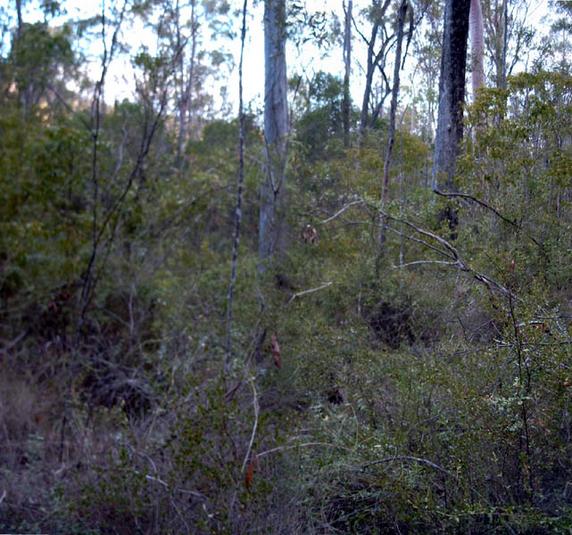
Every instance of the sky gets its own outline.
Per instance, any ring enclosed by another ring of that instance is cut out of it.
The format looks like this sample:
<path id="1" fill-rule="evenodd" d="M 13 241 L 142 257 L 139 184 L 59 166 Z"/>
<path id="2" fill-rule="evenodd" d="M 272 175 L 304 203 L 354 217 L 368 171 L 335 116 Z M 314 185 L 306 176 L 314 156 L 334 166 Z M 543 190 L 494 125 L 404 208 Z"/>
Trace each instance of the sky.
<path id="1" fill-rule="evenodd" d="M 254 111 L 262 108 L 262 94 L 264 83 L 263 3 L 249 1 L 249 10 L 244 65 L 244 98 Z M 317 72 L 322 70 L 341 76 L 343 72 L 341 43 L 336 45 L 326 54 L 324 49 L 310 42 L 298 48 L 291 42 L 287 45 L 287 60 L 289 75 L 301 74 L 309 79 Z M 104 97 L 109 103 L 133 98 L 135 85 L 135 74 L 127 55 L 116 56 L 109 70 Z M 218 82 L 212 82 L 209 91 L 215 96 L 215 109 L 221 109 L 226 105 L 227 109 L 236 110 L 238 99 L 238 80 L 237 69 L 223 68 Z M 355 102 L 360 102 L 363 91 L 363 67 L 367 52 L 365 44 L 354 32 L 352 78 L 352 95 Z M 65 18 L 77 19 L 92 16 L 101 10 L 101 0 L 65 0 L 67 12 Z M 138 22 L 125 28 L 122 37 L 134 50 L 143 44 L 152 44 L 154 36 Z M 308 11 L 322 11 L 327 13 L 330 21 L 335 13 L 341 21 L 343 17 L 342 0 L 304 0 Z M 88 62 L 84 65 L 85 70 L 92 79 L 99 78 L 101 45 L 95 41 L 87 51 Z M 532 0 L 528 18 L 535 27 L 541 28 L 543 18 L 548 12 L 548 0 Z M 235 66 L 239 63 L 239 43 L 237 38 L 234 42 L 220 40 L 209 44 L 215 47 L 225 46 L 228 52 L 233 55 Z M 402 78 L 405 85 L 412 84 L 413 65 L 410 58 Z M 354 0 L 354 15 L 369 4 L 371 0 Z M 41 18 L 40 12 L 28 9 L 24 20 L 31 21 Z M 0 7 L 13 9 L 13 0 L 0 0 Z M 230 0 L 231 8 L 238 9 L 242 7 L 242 0 Z M 226 97 L 220 97 L 220 87 L 224 83 L 228 88 Z"/>

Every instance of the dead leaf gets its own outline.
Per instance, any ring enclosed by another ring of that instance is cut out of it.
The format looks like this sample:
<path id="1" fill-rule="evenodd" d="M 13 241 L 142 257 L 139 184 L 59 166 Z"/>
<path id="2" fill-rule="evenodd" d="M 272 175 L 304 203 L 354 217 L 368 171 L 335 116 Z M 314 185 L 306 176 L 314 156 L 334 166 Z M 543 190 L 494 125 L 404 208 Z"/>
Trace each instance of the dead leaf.
<path id="1" fill-rule="evenodd" d="M 276 334 L 272 334 L 271 341 L 271 348 L 273 359 L 275 365 L 279 370 L 282 366 L 281 355 L 281 351 L 280 346 L 277 339 Z"/>
<path id="2" fill-rule="evenodd" d="M 246 469 L 244 481 L 245 486 L 249 491 L 250 489 L 253 481 L 255 468 L 257 459 L 256 456 L 253 456 L 248 464 Z"/>

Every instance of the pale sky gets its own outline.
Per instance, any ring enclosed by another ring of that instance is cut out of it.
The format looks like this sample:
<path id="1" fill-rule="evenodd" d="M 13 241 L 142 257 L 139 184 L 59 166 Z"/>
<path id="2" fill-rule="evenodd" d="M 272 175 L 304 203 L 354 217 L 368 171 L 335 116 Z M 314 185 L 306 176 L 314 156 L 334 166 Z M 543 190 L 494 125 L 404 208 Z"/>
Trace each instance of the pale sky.
<path id="1" fill-rule="evenodd" d="M 249 0 L 249 17 L 245 53 L 244 76 L 244 95 L 246 103 L 252 103 L 254 110 L 261 109 L 264 84 L 263 3 L 258 1 L 256 6 Z M 322 70 L 342 76 L 343 72 L 342 52 L 341 45 L 335 45 L 326 58 L 317 46 L 309 42 L 299 50 L 290 42 L 287 48 L 287 60 L 289 75 L 303 74 L 311 79 L 314 73 Z M 119 55 L 110 66 L 105 93 L 106 100 L 111 103 L 116 100 L 132 99 L 134 90 L 134 73 L 128 57 Z M 361 38 L 354 31 L 352 87 L 352 96 L 355 102 L 361 102 L 364 75 L 361 66 L 365 63 L 366 49 Z M 214 82 L 210 91 L 218 99 L 217 108 L 223 104 L 218 96 L 221 83 L 228 86 L 228 99 L 235 110 L 238 99 L 238 80 L 237 67 L 231 71 L 228 67 L 223 67 L 220 82 Z M 80 18 L 93 15 L 101 10 L 101 1 L 67 0 L 63 3 L 67 9 L 66 18 Z M 147 44 L 152 49 L 153 38 L 151 32 L 145 29 L 140 22 L 124 29 L 122 38 L 135 50 L 142 44 Z M 304 0 L 308 11 L 334 12 L 343 20 L 342 0 Z M 541 20 L 548 12 L 548 0 L 532 0 L 528 18 L 538 29 L 541 25 Z M 94 79 L 99 76 L 100 69 L 98 57 L 100 46 L 96 42 L 89 50 L 92 60 L 85 66 L 87 71 Z M 220 40 L 210 45 L 216 47 L 224 46 L 234 57 L 238 67 L 239 43 L 237 38 L 234 42 Z M 354 17 L 360 10 L 369 5 L 371 0 L 354 0 Z M 412 60 L 409 55 L 409 67 L 402 76 L 404 85 L 411 84 Z M 13 0 L 0 0 L 0 6 L 13 11 Z M 41 16 L 28 10 L 25 16 L 25 20 L 31 21 Z M 242 0 L 229 0 L 233 9 L 242 8 Z M 205 44 L 209 47 L 209 41 L 205 38 Z"/>

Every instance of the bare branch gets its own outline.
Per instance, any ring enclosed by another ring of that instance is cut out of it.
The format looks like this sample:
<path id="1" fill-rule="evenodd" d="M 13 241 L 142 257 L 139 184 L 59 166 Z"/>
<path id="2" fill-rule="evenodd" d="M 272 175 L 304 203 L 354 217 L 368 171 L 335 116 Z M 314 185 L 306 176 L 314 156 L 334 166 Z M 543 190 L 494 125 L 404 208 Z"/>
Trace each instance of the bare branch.
<path id="1" fill-rule="evenodd" d="M 298 292 L 292 295 L 287 304 L 289 304 L 295 300 L 295 299 L 303 296 L 309 294 L 313 293 L 326 288 L 332 285 L 334 283 L 332 282 L 327 282 L 318 287 Z"/>
<path id="2" fill-rule="evenodd" d="M 341 215 L 347 210 L 351 207 L 360 204 L 364 205 L 364 200 L 362 199 L 358 199 L 360 200 L 353 201 L 349 203 L 336 212 L 335 214 L 322 221 L 318 222 L 318 224 L 323 225 L 328 223 L 335 219 Z"/>
<path id="3" fill-rule="evenodd" d="M 393 266 L 395 269 L 407 267 L 416 265 L 431 264 L 443 265 L 452 266 L 458 266 L 457 262 L 446 261 L 434 260 L 420 260 L 416 261 L 409 262 L 402 264 Z"/>
<path id="4" fill-rule="evenodd" d="M 246 468 L 248 462 L 251 457 L 253 445 L 255 439 L 258 426 L 259 416 L 259 412 L 260 408 L 259 406 L 257 390 L 256 390 L 254 378 L 252 377 L 250 380 L 253 395 L 254 421 L 251 436 L 241 469 L 241 472 L 244 472 Z"/>
<path id="5" fill-rule="evenodd" d="M 493 207 L 488 204 L 480 199 L 472 195 L 464 193 L 447 192 L 443 192 L 437 189 L 432 190 L 439 196 L 457 198 L 461 198 L 469 200 L 490 211 L 493 213 L 503 221 L 519 230 L 523 230 L 522 229 L 521 225 L 510 219 L 504 216 Z M 533 237 L 527 234 L 525 235 L 538 246 L 542 247 L 540 243 Z"/>

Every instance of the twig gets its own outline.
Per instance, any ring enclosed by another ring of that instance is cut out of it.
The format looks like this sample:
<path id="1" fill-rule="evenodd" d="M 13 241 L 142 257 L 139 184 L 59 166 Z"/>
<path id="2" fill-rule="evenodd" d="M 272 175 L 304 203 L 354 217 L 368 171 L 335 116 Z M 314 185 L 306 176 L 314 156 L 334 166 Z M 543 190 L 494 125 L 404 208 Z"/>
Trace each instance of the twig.
<path id="1" fill-rule="evenodd" d="M 22 340 L 26 338 L 31 330 L 27 329 L 21 333 L 14 339 L 10 341 L 0 340 L 5 344 L 4 347 L 0 348 L 0 354 L 8 354 L 8 352 L 18 345 Z"/>
<path id="2" fill-rule="evenodd" d="M 254 442 L 256 435 L 258 425 L 259 415 L 259 406 L 258 397 L 255 385 L 254 378 L 251 378 L 250 382 L 252 387 L 253 395 L 254 421 L 251 436 L 245 456 L 242 465 L 241 472 L 245 471 L 247 464 L 251 456 Z"/>
<path id="3" fill-rule="evenodd" d="M 318 287 L 298 292 L 293 294 L 288 301 L 287 304 L 289 304 L 297 298 L 308 294 L 313 293 L 326 288 L 332 285 L 334 283 L 330 281 L 330 282 L 325 283 Z"/>

